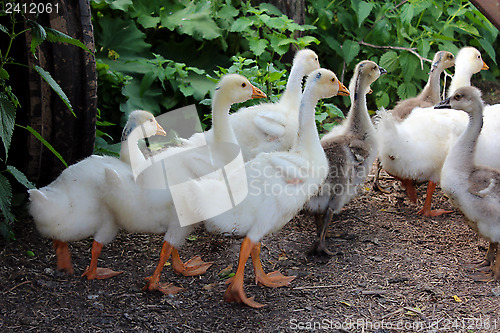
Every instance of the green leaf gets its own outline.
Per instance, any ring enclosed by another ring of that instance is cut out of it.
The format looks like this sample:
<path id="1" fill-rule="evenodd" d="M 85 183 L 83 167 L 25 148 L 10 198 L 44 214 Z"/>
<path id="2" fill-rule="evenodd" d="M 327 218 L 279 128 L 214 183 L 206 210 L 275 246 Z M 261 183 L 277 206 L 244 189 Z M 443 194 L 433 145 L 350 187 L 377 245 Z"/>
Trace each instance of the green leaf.
<path id="1" fill-rule="evenodd" d="M 312 36 L 303 36 L 305 37 L 301 37 L 297 40 L 298 44 L 299 42 L 300 48 L 304 48 L 314 43 L 317 45 L 320 44 L 319 40 L 316 38 Z"/>
<path id="2" fill-rule="evenodd" d="M 45 28 L 45 30 L 47 34 L 47 41 L 54 42 L 59 42 L 68 44 L 76 46 L 90 53 L 93 53 L 89 48 L 80 41 L 52 28 Z"/>
<path id="3" fill-rule="evenodd" d="M 24 127 L 19 125 L 16 125 L 23 128 L 27 130 L 32 134 L 40 141 L 42 142 L 42 144 L 50 150 L 67 168 L 68 166 L 63 157 L 53 148 L 51 144 L 46 141 L 36 130 L 29 126 Z"/>
<path id="4" fill-rule="evenodd" d="M 402 23 L 408 25 L 412 24 L 411 23 L 411 21 L 414 16 L 414 5 L 409 3 L 405 3 L 407 4 L 404 4 L 401 10 L 401 15 L 400 15 Z"/>
<path id="5" fill-rule="evenodd" d="M 8 72 L 3 68 L 1 68 L 0 71 L 0 79 L 8 80 L 9 78 L 10 77 Z"/>
<path id="6" fill-rule="evenodd" d="M 7 159 L 12 136 L 15 124 L 16 111 L 14 106 L 8 97 L 8 96 L 3 93 L 0 93 L 0 136 L 3 142 L 5 150 L 6 158 Z"/>
<path id="7" fill-rule="evenodd" d="M 390 102 L 390 100 L 389 96 L 387 92 L 384 92 L 381 97 L 376 99 L 376 104 L 378 109 L 383 108 L 381 107 L 387 108 Z"/>
<path id="8" fill-rule="evenodd" d="M 398 95 L 401 100 L 404 100 L 408 98 L 416 96 L 417 92 L 416 87 L 413 83 L 409 82 L 404 82 L 398 87 L 397 91 Z"/>
<path id="9" fill-rule="evenodd" d="M 183 9 L 172 12 L 165 10 L 161 12 L 161 24 L 169 29 L 173 31 L 175 29 L 182 34 L 187 34 L 198 40 L 211 40 L 222 36 L 222 30 L 217 25 L 212 17 L 212 5 L 210 1 L 203 2 L 188 2 L 188 5 Z"/>
<path id="10" fill-rule="evenodd" d="M 271 15 L 282 16 L 283 14 L 279 9 L 272 4 L 264 2 L 260 4 L 259 7 L 262 10 L 264 10 Z"/>
<path id="11" fill-rule="evenodd" d="M 149 89 L 154 81 L 157 77 L 154 72 L 149 72 L 147 73 L 146 73 L 141 81 L 140 88 L 140 92 L 139 92 L 141 97 L 143 96 L 145 91 Z"/>
<path id="12" fill-rule="evenodd" d="M 39 74 L 51 87 L 66 105 L 74 116 L 76 117 L 76 115 L 73 110 L 70 102 L 68 98 L 57 82 L 55 81 L 49 73 L 37 65 L 35 65 L 34 68 Z"/>
<path id="13" fill-rule="evenodd" d="M 404 80 L 408 82 L 409 81 L 411 81 L 414 77 L 417 68 L 421 68 L 420 66 L 420 62 L 417 57 L 412 54 L 408 52 L 405 52 L 401 55 L 400 59 L 401 69 L 404 74 Z"/>
<path id="14" fill-rule="evenodd" d="M 490 43 L 485 39 L 479 39 L 479 42 L 481 46 L 486 52 L 489 56 L 494 62 L 496 65 L 496 53 L 494 49 Z"/>
<path id="15" fill-rule="evenodd" d="M 247 17 L 241 17 L 236 20 L 233 23 L 230 29 L 231 32 L 241 32 L 246 31 L 249 27 L 253 25 L 255 21 Z"/>
<path id="16" fill-rule="evenodd" d="M 251 39 L 253 40 L 249 40 L 249 47 L 252 52 L 258 57 L 264 52 L 266 48 L 269 43 L 266 39 Z"/>
<path id="17" fill-rule="evenodd" d="M 360 45 L 355 41 L 350 40 L 346 40 L 343 44 L 342 46 L 342 50 L 344 54 L 344 60 L 345 60 L 347 64 L 351 63 L 358 54 L 360 49 Z"/>
<path id="18" fill-rule="evenodd" d="M 152 28 L 156 28 L 157 26 L 160 22 L 160 18 L 158 17 L 149 16 L 145 15 L 140 15 L 142 16 L 137 17 L 137 22 L 142 25 L 145 29 Z"/>
<path id="19" fill-rule="evenodd" d="M 111 8 L 114 9 L 120 10 L 126 12 L 128 11 L 129 7 L 133 4 L 133 0 L 112 0 L 114 1 L 109 1 L 110 5 Z"/>
<path id="20" fill-rule="evenodd" d="M 328 117 L 328 113 L 324 112 L 320 112 L 322 113 L 317 113 L 315 114 L 315 118 L 316 122 L 321 123 Z"/>
<path id="21" fill-rule="evenodd" d="M 33 189 L 36 188 L 34 184 L 30 182 L 24 174 L 25 173 L 23 173 L 13 166 L 7 166 L 7 170 L 12 174 L 19 183 L 25 186 L 25 187 L 29 189 Z"/>
<path id="22" fill-rule="evenodd" d="M 0 24 L 0 31 L 5 32 L 3 33 L 9 34 L 9 31 L 8 30 L 4 25 Z"/>
<path id="23" fill-rule="evenodd" d="M 387 70 L 389 72 L 391 72 L 397 69 L 399 64 L 398 54 L 394 51 L 388 51 L 383 54 L 380 59 L 380 66 Z"/>
<path id="24" fill-rule="evenodd" d="M 358 10 L 356 11 L 358 22 L 358 27 L 360 27 L 367 17 L 368 17 L 372 10 L 374 6 L 374 4 L 373 3 L 369 3 L 362 1 L 359 3 Z"/>
<path id="25" fill-rule="evenodd" d="M 324 106 L 326 107 L 328 114 L 331 118 L 339 117 L 341 118 L 345 118 L 345 116 L 341 109 L 336 106 L 335 104 L 329 103 L 325 103 Z"/>
<path id="26" fill-rule="evenodd" d="M 441 34 L 433 33 L 432 36 L 435 39 L 440 39 L 446 41 L 456 41 L 456 39 L 451 37 L 445 36 Z"/>
<path id="27" fill-rule="evenodd" d="M 27 21 L 27 22 L 31 29 L 31 36 L 32 38 L 30 46 L 30 50 L 32 54 L 36 57 L 36 47 L 37 47 L 47 38 L 47 34 L 46 31 L 41 25 L 34 21 L 30 20 Z"/>
<path id="28" fill-rule="evenodd" d="M 218 13 L 218 15 L 222 18 L 234 17 L 238 16 L 239 12 L 235 7 L 228 5 L 226 5 L 222 7 Z"/>
<path id="29" fill-rule="evenodd" d="M 146 35 L 138 29 L 133 21 L 131 20 L 126 21 L 120 18 L 114 18 L 107 16 L 105 16 L 99 19 L 99 23 L 100 29 L 96 29 L 95 38 L 96 36 L 96 44 L 100 45 L 102 50 L 107 54 L 111 49 L 120 55 L 120 60 L 123 58 L 128 59 L 136 59 L 139 57 L 151 57 L 149 49 L 150 50 L 151 45 L 145 42 Z M 117 64 L 123 64 L 123 61 L 114 61 L 109 63 L 110 66 L 114 71 Z"/>
<path id="30" fill-rule="evenodd" d="M 12 193 L 12 189 L 8 179 L 0 173 L 0 209 L 3 214 L 6 221 L 10 222 L 14 220 L 14 216 L 11 210 Z"/>
<path id="31" fill-rule="evenodd" d="M 327 36 L 325 39 L 325 41 L 329 48 L 330 48 L 335 51 L 336 51 L 339 56 L 343 56 L 341 45 L 335 38 L 331 36 Z"/>
<path id="32" fill-rule="evenodd" d="M 477 37 L 481 36 L 480 35 L 477 29 L 463 21 L 458 21 L 455 25 L 451 25 L 456 27 L 459 29 L 464 31 L 469 34 L 471 34 Z"/>

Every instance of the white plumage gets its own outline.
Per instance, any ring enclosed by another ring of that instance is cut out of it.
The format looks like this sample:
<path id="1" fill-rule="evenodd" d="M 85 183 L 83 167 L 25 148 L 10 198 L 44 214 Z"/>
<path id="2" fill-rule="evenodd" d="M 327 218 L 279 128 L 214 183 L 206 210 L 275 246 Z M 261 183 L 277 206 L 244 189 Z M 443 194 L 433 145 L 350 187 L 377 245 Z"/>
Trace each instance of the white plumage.
<path id="1" fill-rule="evenodd" d="M 67 242 L 78 240 L 93 236 L 94 240 L 91 266 L 84 274 L 88 279 L 109 277 L 114 274 L 109 270 L 97 269 L 97 258 L 103 244 L 107 244 L 113 240 L 119 228 L 113 215 L 106 205 L 102 205 L 103 193 L 103 186 L 105 179 L 105 168 L 110 168 L 122 173 L 130 171 L 130 166 L 114 157 L 90 156 L 64 170 L 59 177 L 50 184 L 40 189 L 29 190 L 31 204 L 29 209 L 38 230 L 45 237 L 53 239 L 58 257 L 58 269 L 73 273 Z M 126 145 L 128 141 L 135 140 L 135 145 L 140 138 L 128 136 L 135 127 L 142 125 L 146 136 L 164 133 L 150 113 L 143 111 L 134 111 L 130 115 L 123 138 L 122 144 Z M 95 259 L 95 266 L 92 265 Z"/>
<path id="2" fill-rule="evenodd" d="M 424 181 L 429 181 L 426 200 L 424 206 L 419 213 L 425 216 L 436 216 L 449 212 L 442 210 L 431 210 L 431 199 L 436 185 L 439 181 L 441 169 L 448 151 L 458 137 L 467 126 L 468 118 L 464 112 L 452 112 L 448 110 L 437 110 L 432 107 L 416 108 L 402 121 L 387 113 L 381 112 L 381 117 L 377 127 L 377 137 L 379 149 L 379 159 L 384 169 L 390 174 L 403 180 Z M 500 114 L 485 109 L 484 117 L 489 119 L 486 123 L 484 131 L 479 140 L 479 145 L 475 159 L 478 164 L 494 166 L 500 161 L 500 150 L 494 150 L 498 145 L 495 132 L 500 125 Z M 483 61 L 475 48 L 463 48 L 456 59 L 455 66 L 457 71 L 455 75 L 453 85 L 470 84 L 470 76 L 482 68 Z M 464 78 L 468 72 L 468 81 Z"/>
<path id="3" fill-rule="evenodd" d="M 372 83 L 385 73 L 385 70 L 372 61 L 362 61 L 357 65 L 349 86 L 351 93 L 351 108 L 346 120 L 321 139 L 321 144 L 328 159 L 329 173 L 317 196 L 313 197 L 307 204 L 307 209 L 315 214 L 318 238 L 312 250 L 319 254 L 333 254 L 326 248 L 325 239 L 327 228 L 331 221 L 333 214 L 338 214 L 342 208 L 356 196 L 358 189 L 365 181 L 377 153 L 375 133 L 366 105 L 366 96 Z"/>
<path id="4" fill-rule="evenodd" d="M 473 162 L 473 157 L 478 146 L 478 140 L 483 124 L 483 108 L 480 91 L 475 88 L 471 87 L 464 87 L 456 90 L 448 101 L 452 108 L 466 111 L 470 118 L 469 124 L 450 150 L 446 158 L 441 175 L 441 186 L 444 192 L 465 215 L 470 226 L 483 237 L 491 243 L 487 254 L 485 263 L 490 265 L 493 275 L 482 276 L 485 280 L 492 278 L 500 279 L 500 252 L 498 252 L 498 244 L 500 240 L 500 168 L 492 168 L 481 166 Z"/>
<path id="5" fill-rule="evenodd" d="M 239 205 L 228 211 L 205 222 L 207 229 L 224 233 L 246 236 L 241 246 L 238 270 L 224 297 L 227 302 L 236 301 L 255 307 L 263 306 L 251 298 L 247 298 L 243 290 L 243 281 L 244 267 L 248 257 L 251 253 L 257 282 L 272 287 L 287 285 L 294 277 L 286 277 L 277 272 L 265 274 L 260 263 L 260 241 L 265 235 L 279 230 L 299 211 L 310 197 L 315 194 L 327 175 L 328 166 L 326 158 L 320 144 L 314 120 L 315 106 L 319 99 L 336 95 L 340 92 L 344 94 L 349 93 L 330 70 L 320 69 L 310 73 L 300 106 L 299 125 L 299 137 L 295 146 L 288 152 L 261 153 L 254 159 L 245 163 L 249 191 L 248 195 Z M 193 187 L 193 196 L 208 194 L 215 196 L 219 193 L 223 193 L 226 187 L 226 181 L 212 179 L 207 181 L 201 181 Z"/>
<path id="6" fill-rule="evenodd" d="M 298 52 L 295 56 L 285 91 L 279 101 L 275 103 L 263 103 L 239 110 L 229 116 L 230 122 L 235 134 L 238 143 L 242 149 L 243 159 L 247 161 L 252 159 L 261 152 L 285 151 L 290 149 L 297 137 L 299 107 L 302 94 L 302 80 L 306 75 L 320 67 L 316 52 L 306 49 Z M 182 142 L 190 146 L 198 146 L 203 144 L 203 134 L 196 134 L 191 138 Z M 207 141 L 210 141 L 214 130 L 205 131 Z"/>
<path id="7" fill-rule="evenodd" d="M 187 276 L 202 274 L 210 267 L 211 263 L 203 263 L 199 257 L 195 257 L 186 263 L 181 263 L 177 248 L 183 245 L 185 239 L 193 229 L 192 225 L 181 227 L 174 205 L 170 190 L 166 187 L 154 190 L 156 184 L 162 183 L 166 184 L 165 175 L 161 161 L 165 158 L 170 158 L 164 163 L 174 163 L 178 165 L 179 176 L 185 179 L 196 178 L 205 174 L 212 167 L 207 155 L 189 154 L 192 150 L 186 146 L 182 146 L 169 149 L 153 156 L 157 162 L 143 172 L 135 182 L 131 171 L 125 172 L 110 169 L 106 169 L 106 194 L 103 200 L 113 213 L 119 226 L 130 232 L 136 232 L 164 234 L 164 241 L 158 266 L 146 285 L 145 290 L 157 290 L 166 294 L 175 293 L 183 289 L 159 282 L 162 269 L 166 261 L 172 254 L 172 266 L 176 272 Z M 214 126 L 214 135 L 211 144 L 219 142 L 235 142 L 234 135 L 228 121 L 228 114 L 231 104 L 245 101 L 251 98 L 264 97 L 265 95 L 245 78 L 239 75 L 231 74 L 223 77 L 217 87 L 214 95 L 212 111 Z"/>

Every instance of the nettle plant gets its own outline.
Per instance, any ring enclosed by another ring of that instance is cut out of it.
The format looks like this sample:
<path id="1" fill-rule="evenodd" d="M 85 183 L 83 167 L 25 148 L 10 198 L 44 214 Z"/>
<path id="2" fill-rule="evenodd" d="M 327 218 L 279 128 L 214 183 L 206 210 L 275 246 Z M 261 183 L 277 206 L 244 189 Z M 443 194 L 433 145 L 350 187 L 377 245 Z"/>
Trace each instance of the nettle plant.
<path id="1" fill-rule="evenodd" d="M 60 42 L 74 45 L 82 48 L 90 52 L 84 44 L 54 29 L 43 27 L 36 22 L 14 12 L 8 13 L 3 8 L 0 12 L 0 17 L 6 17 L 10 25 L 0 25 L 0 32 L 7 39 L 7 43 L 0 46 L 0 138 L 3 144 L 3 148 L 0 154 L 0 235 L 7 239 L 14 238 L 10 224 L 16 219 L 12 209 L 14 195 L 12 182 L 16 181 L 29 190 L 35 187 L 21 171 L 9 164 L 9 153 L 12 138 L 15 128 L 27 130 L 37 138 L 67 166 L 66 162 L 38 132 L 29 126 L 24 127 L 16 123 L 16 114 L 21 108 L 19 101 L 12 89 L 11 81 L 12 79 L 8 69 L 18 66 L 29 67 L 11 56 L 14 40 L 26 33 L 31 33 L 31 41 L 30 50 L 33 57 L 37 57 L 36 48 L 45 41 L 52 42 Z M 33 69 L 46 81 L 68 107 L 68 112 L 74 113 L 71 105 L 65 93 L 49 73 L 35 64 Z M 23 22 L 27 22 L 25 29 Z"/>
<path id="2" fill-rule="evenodd" d="M 469 45 L 479 49 L 490 66 L 490 71 L 482 71 L 479 75 L 484 79 L 492 80 L 500 75 L 497 63 L 495 50 L 499 47 L 497 39 L 498 31 L 468 0 L 448 0 L 444 1 L 424 0 L 372 1 L 350 0 L 341 1 L 323 0 L 307 0 L 306 22 L 318 28 L 311 33 L 321 42 L 316 50 L 325 67 L 333 69 L 345 83 L 350 79 L 350 73 L 359 61 L 369 59 L 376 62 L 388 71 L 388 75 L 374 83 L 372 88 L 374 92 L 368 99 L 369 107 L 373 109 L 384 107 L 392 108 L 398 100 L 415 96 L 425 84 L 430 68 L 430 60 L 438 50 L 445 50 L 456 54 L 461 47 Z M 343 99 L 348 104 L 348 99 Z"/>
<path id="3" fill-rule="evenodd" d="M 310 35 L 294 39 L 295 32 L 308 32 L 316 28 L 309 25 L 298 25 L 270 4 L 262 4 L 254 8 L 249 1 L 231 1 L 227 0 L 199 1 L 182 0 L 173 2 L 133 0 L 93 0 L 92 4 L 98 63 L 109 65 L 109 70 L 127 75 L 131 78 L 121 91 L 127 100 L 114 107 L 122 111 L 122 123 L 127 113 L 135 109 L 144 109 L 157 114 L 188 104 L 202 104 L 198 111 L 208 120 L 210 99 L 208 93 L 215 87 L 214 80 L 226 72 L 237 72 L 245 76 L 276 100 L 286 85 L 287 72 L 281 58 L 293 48 L 302 49 L 320 41 Z M 103 116 L 106 120 L 115 116 L 103 111 Z"/>

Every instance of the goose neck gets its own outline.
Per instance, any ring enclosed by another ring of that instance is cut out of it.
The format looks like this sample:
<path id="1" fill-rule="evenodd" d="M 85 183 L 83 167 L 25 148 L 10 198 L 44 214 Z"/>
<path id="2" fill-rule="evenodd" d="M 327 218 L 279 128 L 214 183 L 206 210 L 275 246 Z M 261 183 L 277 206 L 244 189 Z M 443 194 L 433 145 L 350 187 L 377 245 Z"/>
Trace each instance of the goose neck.
<path id="1" fill-rule="evenodd" d="M 468 172 L 475 166 L 473 165 L 475 149 L 483 124 L 483 120 L 482 107 L 479 108 L 469 115 L 469 122 L 465 130 L 453 146 L 449 153 L 449 159 L 457 161 L 456 169 L 457 168 L 464 172 Z"/>
<path id="2" fill-rule="evenodd" d="M 369 115 L 366 103 L 366 95 L 370 86 L 362 81 L 360 81 L 357 86 L 353 88 L 354 93 L 352 94 L 351 103 L 351 107 L 347 119 L 348 124 L 351 131 L 356 134 L 363 136 L 373 130 L 373 126 Z"/>
<path id="3" fill-rule="evenodd" d="M 296 105 L 299 104 L 302 96 L 302 79 L 306 74 L 304 71 L 303 66 L 297 63 L 294 63 L 291 69 L 289 77 L 287 83 L 286 88 L 280 100 L 281 101 L 286 101 L 292 103 Z"/>
<path id="4" fill-rule="evenodd" d="M 138 163 L 145 161 L 145 158 L 138 146 L 138 143 L 140 139 L 147 137 L 145 130 L 142 126 L 138 126 L 133 130 L 126 136 L 122 138 L 120 152 L 120 160 L 127 163 L 127 164 Z"/>
<path id="5" fill-rule="evenodd" d="M 224 142 L 237 143 L 229 118 L 229 112 L 230 108 L 233 103 L 227 98 L 220 96 L 220 93 L 216 93 L 213 100 L 212 109 L 213 137 L 215 142 Z"/>
<path id="6" fill-rule="evenodd" d="M 315 122 L 315 107 L 320 98 L 315 94 L 313 93 L 313 89 L 306 87 L 299 108 L 299 128 L 297 146 L 297 150 L 305 152 L 312 152 L 317 148 L 322 149 L 319 138 Z"/>
<path id="7" fill-rule="evenodd" d="M 428 81 L 426 85 L 422 91 L 421 95 L 425 95 L 429 96 L 428 99 L 433 103 L 438 103 L 440 100 L 440 77 L 443 70 L 436 67 L 432 66 Z"/>

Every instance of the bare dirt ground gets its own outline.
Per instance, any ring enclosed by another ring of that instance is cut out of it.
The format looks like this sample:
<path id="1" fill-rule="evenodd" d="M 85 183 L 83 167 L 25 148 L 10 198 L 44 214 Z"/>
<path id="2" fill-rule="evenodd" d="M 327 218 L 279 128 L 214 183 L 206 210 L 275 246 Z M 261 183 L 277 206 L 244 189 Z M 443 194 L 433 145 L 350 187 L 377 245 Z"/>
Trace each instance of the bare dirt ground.
<path id="1" fill-rule="evenodd" d="M 163 236 L 120 233 L 116 240 L 103 249 L 99 265 L 126 272 L 109 280 L 89 281 L 79 276 L 90 261 L 91 239 L 70 244 L 76 275 L 68 276 L 55 271 L 55 255 L 50 242 L 38 234 L 31 219 L 27 215 L 14 225 L 17 241 L 0 244 L 0 332 L 291 332 L 316 329 L 331 332 L 463 332 L 472 333 L 500 331 L 500 282 L 477 283 L 468 277 L 473 271 L 464 267 L 466 263 L 483 259 L 488 244 L 467 227 L 461 213 L 451 205 L 438 189 L 432 206 L 455 211 L 445 216 L 428 219 L 418 215 L 416 206 L 411 205 L 398 184 L 386 175 L 382 183 L 391 186 L 391 195 L 371 191 L 371 178 L 358 198 L 349 204 L 330 227 L 329 248 L 336 254 L 330 258 L 309 256 L 307 252 L 316 237 L 312 217 L 300 213 L 278 233 L 263 240 L 261 257 L 265 271 L 279 270 L 286 275 L 298 276 L 289 286 L 273 289 L 255 286 L 250 260 L 246 266 L 246 293 L 267 306 L 259 310 L 224 302 L 222 297 L 227 284 L 217 273 L 231 265 L 236 266 L 241 241 L 208 234 L 200 228 L 181 250 L 181 256 L 186 259 L 200 253 L 204 260 L 215 262 L 205 275 L 197 277 L 176 276 L 169 266 L 165 267 L 162 279 L 187 289 L 174 296 L 143 292 L 144 278 L 152 274 L 159 256 Z M 420 186 L 418 208 L 422 205 L 426 186 Z M 497 88 L 490 103 L 500 100 Z"/>
<path id="2" fill-rule="evenodd" d="M 236 304 L 226 304 L 222 298 L 226 285 L 218 273 L 231 264 L 236 267 L 240 240 L 211 235 L 200 229 L 180 252 L 185 259 L 199 253 L 206 260 L 215 262 L 205 275 L 197 277 L 176 276 L 168 265 L 162 279 L 187 289 L 174 296 L 142 292 L 144 278 L 153 272 L 162 242 L 162 236 L 122 234 L 104 250 L 99 263 L 103 266 L 126 272 L 109 280 L 91 281 L 79 277 L 90 260 L 91 240 L 71 243 L 76 275 L 67 276 L 55 271 L 55 255 L 48 240 L 41 238 L 28 217 L 16 225 L 17 241 L 2 245 L 0 252 L 0 332 L 211 332 L 228 331 L 289 332 L 312 328 L 338 332 L 500 332 L 500 296 L 495 294 L 500 288 L 500 282 L 478 283 L 467 277 L 472 272 L 461 265 L 480 259 L 485 255 L 487 243 L 479 238 L 465 225 L 463 217 L 458 211 L 443 217 L 427 218 L 419 216 L 397 184 L 387 177 L 383 182 L 394 187 L 389 195 L 372 191 L 368 181 L 362 194 L 347 207 L 330 228 L 329 248 L 336 253 L 332 258 L 320 258 L 307 255 L 315 234 L 312 218 L 306 215 L 299 215 L 280 232 L 264 239 L 262 253 L 263 268 L 268 271 L 278 269 L 285 274 L 298 276 L 289 286 L 275 289 L 255 286 L 250 260 L 247 265 L 246 292 L 268 306 L 256 310 Z M 454 210 L 439 191 L 434 199 L 434 206 Z M 424 196 L 425 186 L 419 186 L 420 206 Z M 26 251 L 34 251 L 35 257 L 27 256 Z"/>

